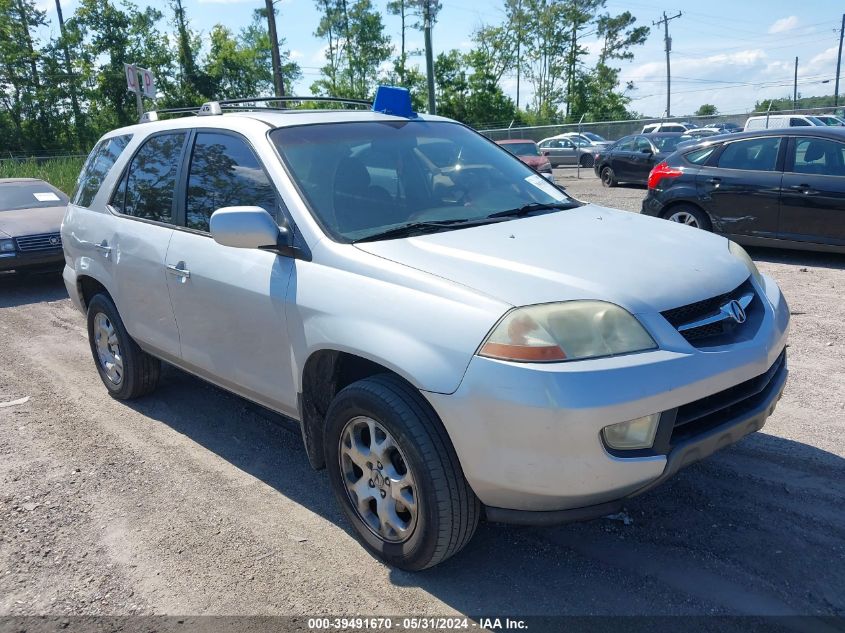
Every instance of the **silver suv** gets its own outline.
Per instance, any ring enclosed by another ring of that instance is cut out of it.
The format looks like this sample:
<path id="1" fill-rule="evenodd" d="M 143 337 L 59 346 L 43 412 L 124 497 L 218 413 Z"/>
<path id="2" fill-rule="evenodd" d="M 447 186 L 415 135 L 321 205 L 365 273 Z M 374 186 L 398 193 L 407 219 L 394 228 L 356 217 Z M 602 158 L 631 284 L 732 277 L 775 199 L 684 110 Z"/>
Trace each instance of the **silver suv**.
<path id="1" fill-rule="evenodd" d="M 62 226 L 67 290 L 87 319 L 91 351 L 102 381 L 114 398 L 131 399 L 154 391 L 162 360 L 300 422 L 307 457 L 315 468 L 327 467 L 335 494 L 366 548 L 397 567 L 416 570 L 438 564 L 467 545 L 481 517 L 494 522 L 547 525 L 608 515 L 687 465 L 761 428 L 781 395 L 787 376 L 785 349 L 790 312 L 775 282 L 760 274 L 743 249 L 722 237 L 673 223 L 578 202 L 493 142 L 455 121 L 412 113 L 406 90 L 380 89 L 372 109 L 285 109 L 241 101 L 205 104 L 197 116 L 149 121 L 109 133 L 96 145 L 85 166 Z"/>

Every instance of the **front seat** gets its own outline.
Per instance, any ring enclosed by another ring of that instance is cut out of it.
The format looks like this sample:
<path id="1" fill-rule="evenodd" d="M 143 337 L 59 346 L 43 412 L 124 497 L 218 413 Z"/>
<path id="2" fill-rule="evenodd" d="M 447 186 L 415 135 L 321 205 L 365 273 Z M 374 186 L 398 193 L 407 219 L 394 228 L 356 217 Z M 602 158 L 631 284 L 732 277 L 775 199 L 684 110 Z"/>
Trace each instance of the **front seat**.
<path id="1" fill-rule="evenodd" d="M 385 189 L 370 184 L 370 174 L 362 161 L 354 156 L 342 159 L 336 170 L 333 185 L 333 197 L 335 217 L 339 232 L 352 232 L 372 227 L 378 227 L 392 223 L 391 196 Z"/>
<path id="2" fill-rule="evenodd" d="M 804 155 L 804 164 L 801 170 L 804 173 L 808 173 L 815 174 L 823 172 L 827 161 L 825 144 L 815 141 L 810 141 L 807 145 Z M 819 163 L 815 162 L 824 158 L 826 163 Z"/>

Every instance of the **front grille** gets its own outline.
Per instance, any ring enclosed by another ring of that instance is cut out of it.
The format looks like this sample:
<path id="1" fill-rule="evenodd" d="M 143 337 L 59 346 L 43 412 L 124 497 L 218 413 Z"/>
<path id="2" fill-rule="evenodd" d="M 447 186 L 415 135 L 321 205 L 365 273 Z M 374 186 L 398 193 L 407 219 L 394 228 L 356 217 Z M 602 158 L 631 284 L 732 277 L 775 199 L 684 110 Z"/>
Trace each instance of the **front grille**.
<path id="1" fill-rule="evenodd" d="M 784 349 L 771 367 L 763 374 L 722 391 L 682 406 L 678 410 L 671 438 L 672 444 L 701 433 L 753 409 L 770 396 L 769 392 L 776 382 L 776 378 L 786 365 L 786 350 Z"/>
<path id="2" fill-rule="evenodd" d="M 674 327 L 678 328 L 688 324 L 720 313 L 720 308 L 727 303 L 750 293 L 754 297 L 746 309 L 746 321 L 742 325 L 731 319 L 715 323 L 711 323 L 680 332 L 685 339 L 696 346 L 711 344 L 722 344 L 731 342 L 738 329 L 756 330 L 755 325 L 758 325 L 759 299 L 749 278 L 734 290 L 714 297 L 676 308 L 664 311 L 660 314 Z"/>
<path id="3" fill-rule="evenodd" d="M 33 252 L 60 249 L 62 245 L 60 233 L 50 233 L 48 234 L 43 234 L 17 237 L 15 240 L 19 251 L 24 252 Z"/>

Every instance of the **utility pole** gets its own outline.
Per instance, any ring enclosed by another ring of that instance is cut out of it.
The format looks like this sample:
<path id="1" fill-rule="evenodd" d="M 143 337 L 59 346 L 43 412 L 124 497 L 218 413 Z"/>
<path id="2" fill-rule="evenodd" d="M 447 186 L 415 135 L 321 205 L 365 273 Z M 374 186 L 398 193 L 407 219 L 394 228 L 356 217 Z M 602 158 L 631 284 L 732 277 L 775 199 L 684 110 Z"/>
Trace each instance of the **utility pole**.
<path id="1" fill-rule="evenodd" d="M 56 7 L 60 30 L 65 67 L 74 118 L 74 123 L 76 128 L 77 138 L 81 149 L 83 141 L 83 127 L 81 111 L 78 99 L 76 87 L 66 35 L 65 26 L 60 0 L 55 0 Z"/>
<path id="2" fill-rule="evenodd" d="M 795 59 L 794 76 L 793 105 L 793 110 L 797 110 L 797 88 L 798 66 L 798 57 L 796 55 Z"/>
<path id="3" fill-rule="evenodd" d="M 275 10 L 273 0 L 265 0 L 268 23 L 268 33 L 270 41 L 270 45 L 272 62 L 275 96 L 285 96 L 284 84 L 282 74 L 279 48 L 275 17 Z"/>
<path id="4" fill-rule="evenodd" d="M 424 37 L 426 60 L 427 81 L 428 93 L 428 110 L 429 114 L 436 114 L 435 91 L 432 44 L 432 28 L 431 5 L 431 0 L 423 0 L 424 4 L 423 8 L 424 12 Z"/>
<path id="5" fill-rule="evenodd" d="M 516 73 L 516 109 L 519 110 L 520 98 L 520 86 L 521 64 L 521 51 L 522 29 L 522 0 L 519 0 L 517 6 L 517 30 Z M 845 16 L 843 16 L 843 24 L 845 24 Z M 841 37 L 840 39 L 840 54 L 841 52 Z"/>
<path id="6" fill-rule="evenodd" d="M 676 19 L 682 16 L 682 12 L 679 11 L 675 16 L 668 17 L 665 11 L 663 13 L 663 18 L 652 24 L 655 26 L 664 25 L 664 37 L 666 58 L 667 80 L 667 93 L 666 114 L 666 118 L 671 117 L 671 108 L 670 104 L 671 92 L 670 53 L 671 49 L 671 40 L 668 27 L 669 21 Z"/>
<path id="7" fill-rule="evenodd" d="M 838 106 L 839 85 L 843 40 L 843 33 L 845 33 L 845 14 L 842 15 L 842 24 L 840 30 L 839 48 L 838 50 L 837 63 L 835 87 L 834 107 Z"/>

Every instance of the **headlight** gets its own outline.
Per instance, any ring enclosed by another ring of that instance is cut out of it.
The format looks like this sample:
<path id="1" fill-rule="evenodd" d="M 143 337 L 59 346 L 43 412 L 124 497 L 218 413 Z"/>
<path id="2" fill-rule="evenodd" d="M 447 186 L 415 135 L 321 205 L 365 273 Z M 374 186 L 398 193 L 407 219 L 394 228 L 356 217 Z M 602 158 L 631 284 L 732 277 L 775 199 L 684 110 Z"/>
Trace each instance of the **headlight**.
<path id="1" fill-rule="evenodd" d="M 572 301 L 568 302 L 529 306 L 512 310 L 494 328 L 480 348 L 479 355 L 491 358 L 521 362 L 556 362 L 611 356 L 654 349 L 658 346 L 639 322 L 627 311 L 613 304 L 600 301 Z"/>
<path id="2" fill-rule="evenodd" d="M 611 449 L 624 450 L 641 449 L 650 448 L 653 444 L 659 420 L 661 415 L 658 413 L 633 420 L 615 424 L 602 428 L 602 434 L 605 442 Z"/>
<path id="3" fill-rule="evenodd" d="M 10 239 L 2 239 L 0 242 L 0 253 L 14 253 L 16 249 L 14 240 Z"/>
<path id="4" fill-rule="evenodd" d="M 745 250 L 739 245 L 733 241 L 729 241 L 729 249 L 732 255 L 743 262 L 746 266 L 754 279 L 760 287 L 764 287 L 762 276 L 756 265 Z"/>

